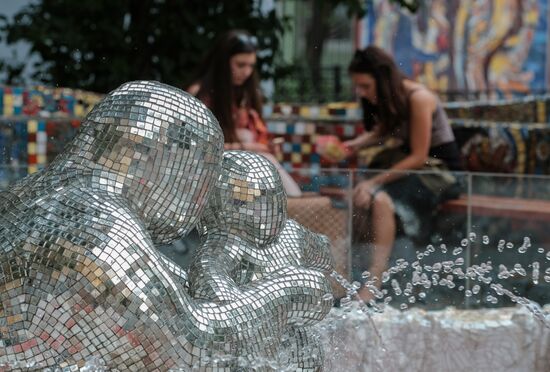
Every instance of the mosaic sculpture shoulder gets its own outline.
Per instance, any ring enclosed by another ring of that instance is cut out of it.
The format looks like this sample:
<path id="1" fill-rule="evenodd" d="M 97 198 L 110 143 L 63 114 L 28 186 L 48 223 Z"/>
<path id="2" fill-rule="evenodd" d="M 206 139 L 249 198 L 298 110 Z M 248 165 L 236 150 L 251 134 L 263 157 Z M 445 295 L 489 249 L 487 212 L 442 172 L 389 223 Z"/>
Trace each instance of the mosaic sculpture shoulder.
<path id="1" fill-rule="evenodd" d="M 178 367 L 188 369 L 217 354 L 237 352 L 240 347 L 256 342 L 256 348 L 262 348 L 259 335 L 266 331 L 277 332 L 285 326 L 289 304 L 298 299 L 305 289 L 298 287 L 288 278 L 261 282 L 256 289 L 226 306 L 193 300 L 184 289 L 181 272 L 155 249 L 155 244 L 170 241 L 185 234 L 195 226 L 203 211 L 220 170 L 223 142 L 221 131 L 214 117 L 200 102 L 178 89 L 155 82 L 131 82 L 123 85 L 112 92 L 90 112 L 76 137 L 63 153 L 45 171 L 24 179 L 0 196 L 0 366 L 24 367 L 30 365 L 41 367 L 59 367 L 82 366 L 88 357 L 102 358 L 108 367 L 123 370 L 154 370 Z M 227 362 L 210 359 L 210 365 L 222 368 Z M 281 285 L 293 290 L 274 291 Z M 266 293 L 273 293 L 266 302 Z"/>

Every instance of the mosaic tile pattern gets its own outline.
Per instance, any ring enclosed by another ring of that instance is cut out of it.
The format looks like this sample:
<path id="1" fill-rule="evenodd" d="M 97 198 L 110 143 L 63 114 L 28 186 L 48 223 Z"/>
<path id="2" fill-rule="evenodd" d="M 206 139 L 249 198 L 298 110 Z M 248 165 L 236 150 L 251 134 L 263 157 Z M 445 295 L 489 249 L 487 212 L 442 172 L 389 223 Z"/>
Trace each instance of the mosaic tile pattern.
<path id="1" fill-rule="evenodd" d="M 172 368 L 230 370 L 236 362 L 231 356 L 263 355 L 265 350 L 272 350 L 277 340 L 267 336 L 283 334 L 292 320 L 312 314 L 306 310 L 324 299 L 324 276 L 320 271 L 303 267 L 288 267 L 249 285 L 245 295 L 226 303 L 192 299 L 186 289 L 186 274 L 155 248 L 155 244 L 167 242 L 186 233 L 195 226 L 206 206 L 221 169 L 223 144 L 221 131 L 215 119 L 202 103 L 178 89 L 154 82 L 131 82 L 123 85 L 111 93 L 90 112 L 73 141 L 46 169 L 25 178 L 0 195 L 0 368 L 66 368 L 72 370 L 98 358 L 111 370 L 166 370 Z M 258 211 L 264 223 L 272 227 L 284 220 L 277 207 Z M 261 201 L 274 200 L 277 206 L 284 204 L 281 190 L 260 194 Z M 248 215 L 234 215 L 231 223 L 245 224 L 257 221 Z M 321 312 L 308 316 L 318 320 Z M 259 235 L 268 238 L 265 228 Z"/>
<path id="2" fill-rule="evenodd" d="M 322 366 L 322 352 L 316 341 L 317 337 L 308 328 L 302 329 L 301 325 L 308 325 L 323 319 L 332 306 L 332 298 L 328 280 L 321 272 L 329 273 L 334 267 L 327 237 L 309 231 L 295 221 L 286 218 L 286 199 L 279 174 L 273 164 L 260 155 L 246 152 L 232 151 L 224 154 L 221 174 L 201 222 L 200 230 L 205 243 L 195 257 L 189 272 L 190 293 L 196 298 L 229 304 L 240 299 L 249 297 L 256 291 L 262 280 L 277 281 L 290 277 L 298 278 L 304 290 L 301 303 L 291 305 L 288 309 L 291 315 L 288 319 L 289 329 L 268 328 L 263 331 L 273 340 L 273 348 L 254 355 L 274 360 L 282 366 L 294 365 L 298 370 L 315 370 Z M 287 283 L 280 282 L 281 290 L 289 288 Z M 278 340 L 284 340 L 279 346 Z"/>
<path id="3" fill-rule="evenodd" d="M 481 121 L 527 123 L 548 123 L 550 120 L 550 95 L 538 95 L 520 98 L 501 100 L 492 100 L 465 102 L 450 102 L 445 104 L 445 109 L 449 117 L 455 119 L 467 119 Z"/>
<path id="4" fill-rule="evenodd" d="M 550 100 L 550 96 L 542 95 L 509 100 L 482 102 L 449 102 L 445 106 L 464 156 L 469 158 L 472 148 L 484 158 L 480 165 L 476 155 L 467 163 L 467 170 L 494 172 L 499 171 L 532 174 L 547 174 L 550 164 L 548 134 L 550 130 L 547 125 Z M 0 188 L 23 175 L 42 169 L 57 155 L 61 152 L 65 144 L 72 139 L 83 115 L 100 99 L 99 95 L 77 90 L 41 87 L 32 88 L 2 87 L 0 93 Z M 281 152 L 277 154 L 279 161 L 307 191 L 318 191 L 317 179 L 304 175 L 309 174 L 317 175 L 331 173 L 327 179 L 335 185 L 340 185 L 342 180 L 337 171 L 344 168 L 354 168 L 361 165 L 357 158 L 352 158 L 335 165 L 327 162 L 316 153 L 317 136 L 325 134 L 337 135 L 343 140 L 354 138 L 362 132 L 361 113 L 356 102 L 317 105 L 280 104 L 264 105 L 264 113 L 269 131 L 274 137 L 283 137 Z M 517 149 L 517 156 L 502 167 L 499 162 L 491 159 L 491 151 L 483 142 L 510 142 L 510 149 Z M 475 128 L 476 134 L 481 133 L 482 138 L 471 138 Z"/>
<path id="5" fill-rule="evenodd" d="M 316 144 L 318 136 L 331 134 L 337 136 L 343 140 L 348 140 L 356 137 L 364 131 L 361 123 L 357 121 L 337 121 L 331 122 L 319 120 L 320 121 L 303 121 L 299 120 L 293 121 L 288 121 L 273 119 L 268 119 L 267 124 L 269 132 L 276 137 L 282 137 L 284 141 L 281 147 L 281 152 L 277 156 L 282 165 L 289 171 L 295 171 L 301 169 L 310 169 L 314 172 L 318 173 L 321 168 L 353 168 L 357 166 L 355 158 L 348 159 L 336 165 L 325 160 L 317 152 Z"/>
<path id="6" fill-rule="evenodd" d="M 5 86 L 0 88 L 0 117 L 7 117 L 20 116 L 49 118 L 56 117 L 70 117 L 83 118 L 103 96 L 99 94 L 75 89 L 63 88 L 55 88 L 43 86 L 27 87 L 15 87 Z"/>

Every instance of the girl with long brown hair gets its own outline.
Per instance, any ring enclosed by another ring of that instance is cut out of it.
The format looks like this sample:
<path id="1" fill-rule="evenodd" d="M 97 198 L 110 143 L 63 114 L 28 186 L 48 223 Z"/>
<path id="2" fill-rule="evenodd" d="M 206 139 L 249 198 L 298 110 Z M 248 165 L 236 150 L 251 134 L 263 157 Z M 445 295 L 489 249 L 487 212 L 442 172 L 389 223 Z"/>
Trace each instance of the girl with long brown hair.
<path id="1" fill-rule="evenodd" d="M 356 52 L 348 68 L 352 80 L 363 107 L 365 132 L 357 138 L 343 143 L 353 153 L 368 146 L 385 144 L 382 151 L 372 161 L 368 168 L 389 169 L 357 183 L 353 192 L 354 207 L 358 210 L 359 220 L 367 223 L 355 223 L 361 238 L 368 238 L 372 244 L 370 271 L 372 275 L 378 278 L 378 285 L 392 250 L 396 233 L 396 216 L 401 222 L 405 233 L 414 238 L 419 238 L 429 231 L 434 211 L 440 202 L 458 196 L 458 185 L 449 170 L 460 170 L 460 156 L 451 127 L 438 97 L 424 86 L 403 75 L 390 55 L 378 47 L 370 46 Z M 408 172 L 421 169 L 428 170 L 436 166 L 438 171 L 437 175 Z M 372 298 L 372 294 L 365 287 L 360 294 L 364 299 Z"/>
<path id="2" fill-rule="evenodd" d="M 198 70 L 192 85 L 187 88 L 188 92 L 198 97 L 209 107 L 218 120 L 223 131 L 224 137 L 224 146 L 226 150 L 244 150 L 260 153 L 271 161 L 277 168 L 282 179 L 288 196 L 300 196 L 301 192 L 299 186 L 281 166 L 273 155 L 277 148 L 268 132 L 265 124 L 261 116 L 262 108 L 262 98 L 260 94 L 259 80 L 256 68 L 258 46 L 256 38 L 244 30 L 230 30 L 220 36 L 214 46 L 206 55 Z"/>

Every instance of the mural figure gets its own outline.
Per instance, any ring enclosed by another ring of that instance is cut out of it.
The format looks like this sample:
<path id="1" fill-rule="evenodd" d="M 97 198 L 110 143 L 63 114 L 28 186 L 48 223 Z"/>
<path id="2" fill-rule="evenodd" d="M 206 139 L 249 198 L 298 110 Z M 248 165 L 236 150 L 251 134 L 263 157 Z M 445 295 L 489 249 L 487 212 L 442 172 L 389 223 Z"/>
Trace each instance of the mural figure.
<path id="1" fill-rule="evenodd" d="M 372 8 L 373 12 L 371 25 L 369 30 L 371 42 L 392 52 L 403 68 L 410 76 L 435 90 L 480 92 L 492 99 L 496 93 L 507 96 L 514 92 L 524 93 L 545 87 L 546 50 L 545 41 L 548 30 L 545 15 L 548 0 L 471 0 L 457 1 L 429 0 L 421 3 L 419 11 L 413 15 L 392 4 L 389 0 L 375 0 Z"/>

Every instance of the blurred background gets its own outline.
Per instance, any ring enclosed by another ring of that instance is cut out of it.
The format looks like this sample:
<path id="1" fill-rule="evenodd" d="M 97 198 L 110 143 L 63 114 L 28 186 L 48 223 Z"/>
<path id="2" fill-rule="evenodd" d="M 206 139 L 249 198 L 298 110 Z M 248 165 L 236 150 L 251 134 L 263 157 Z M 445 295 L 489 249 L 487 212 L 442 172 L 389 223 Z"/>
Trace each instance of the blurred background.
<path id="1" fill-rule="evenodd" d="M 397 238 L 391 260 L 412 259 L 429 245 L 458 246 L 463 239 L 468 240 L 459 254 L 471 265 L 492 260 L 496 268 L 501 263 L 509 268 L 518 263 L 528 270 L 525 275 L 516 274 L 509 287 L 542 303 L 550 302 L 548 282 L 532 278 L 534 261 L 537 275 L 544 273 L 549 263 L 550 235 L 547 230 L 550 219 L 550 118 L 548 33 L 548 0 L 218 0 L 79 0 L 1 0 L 0 13 L 0 189 L 46 166 L 73 136 L 87 112 L 106 93 L 129 80 L 150 79 L 185 88 L 205 51 L 211 47 L 215 37 L 227 29 L 246 29 L 259 40 L 258 65 L 265 104 L 263 115 L 269 133 L 283 139 L 278 160 L 299 184 L 305 196 L 288 202 L 292 217 L 332 239 L 339 269 L 348 279 L 360 278 L 363 260 L 351 240 L 352 207 L 341 191 L 350 189 L 358 173 L 376 171 L 367 169 L 360 156 L 335 164 L 325 161 L 316 150 L 318 135 L 334 135 L 344 140 L 362 134 L 361 113 L 346 68 L 355 50 L 374 43 L 392 53 L 403 72 L 437 92 L 444 102 L 467 169 L 457 174 L 462 186 L 460 200 L 442 205 L 423 241 L 414 241 L 402 234 Z M 497 305 L 481 295 L 465 297 L 464 292 L 441 289 L 430 299 L 416 302 L 414 306 L 441 307 L 450 304 L 467 307 Z M 180 242 L 168 251 L 185 266 L 191 251 L 188 244 Z M 513 244 L 503 254 L 496 242 L 503 239 Z M 533 248 L 522 253 L 526 236 Z M 490 244 L 481 243 L 483 235 L 490 237 Z M 466 280 L 465 289 L 474 285 Z"/>
<path id="2" fill-rule="evenodd" d="M 450 100 L 523 95 L 533 93 L 545 93 L 548 85 L 547 62 L 547 0 L 469 1 L 447 0 L 315 0 L 155 1 L 102 1 L 4 0 L 0 6 L 1 19 L 0 80 L 7 85 L 27 85 L 35 83 L 78 88 L 105 94 L 123 82 L 138 79 L 155 79 L 177 86 L 184 86 L 205 50 L 211 46 L 215 36 L 230 28 L 246 29 L 258 37 L 260 48 L 259 68 L 267 100 L 297 102 L 328 102 L 353 99 L 346 68 L 354 49 L 374 43 L 393 53 L 405 73 L 423 82 Z"/>

